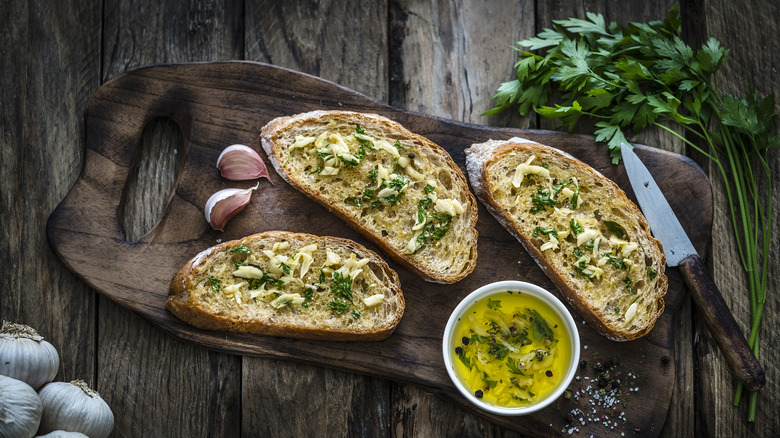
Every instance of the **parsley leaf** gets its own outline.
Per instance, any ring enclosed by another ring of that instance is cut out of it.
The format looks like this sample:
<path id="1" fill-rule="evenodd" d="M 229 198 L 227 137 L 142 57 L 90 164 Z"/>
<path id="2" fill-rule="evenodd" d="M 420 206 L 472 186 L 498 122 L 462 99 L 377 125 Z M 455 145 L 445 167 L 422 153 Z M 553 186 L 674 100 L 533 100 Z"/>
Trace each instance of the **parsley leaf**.
<path id="1" fill-rule="evenodd" d="M 547 322 L 535 309 L 527 308 L 526 311 L 528 312 L 529 318 L 528 318 L 532 328 L 534 339 L 537 341 L 542 341 L 547 338 L 551 341 L 555 341 L 555 336 L 553 332 L 550 328 Z"/>
<path id="2" fill-rule="evenodd" d="M 547 208 L 560 204 L 560 202 L 552 199 L 549 191 L 545 189 L 538 187 L 537 190 L 537 194 L 532 197 L 532 202 L 534 206 L 529 210 L 533 213 L 536 213 L 540 211 L 546 211 Z"/>
<path id="3" fill-rule="evenodd" d="M 616 235 L 617 237 L 623 239 L 626 234 L 626 233 L 623 227 L 616 222 L 612 221 L 603 221 L 603 223 L 607 229 Z"/>
<path id="4" fill-rule="evenodd" d="M 235 247 L 229 250 L 230 253 L 245 254 L 250 254 L 252 253 L 250 249 L 242 243 Z"/>
<path id="5" fill-rule="evenodd" d="M 335 296 L 339 296 L 344 298 L 350 302 L 353 302 L 353 297 L 351 289 L 352 285 L 352 280 L 350 276 L 343 277 L 345 276 L 340 272 L 337 271 L 333 273 L 333 284 L 331 289 Z"/>
<path id="6" fill-rule="evenodd" d="M 219 292 L 220 286 L 222 281 L 216 278 L 211 275 L 205 275 L 208 280 L 212 291 L 216 293 Z"/>

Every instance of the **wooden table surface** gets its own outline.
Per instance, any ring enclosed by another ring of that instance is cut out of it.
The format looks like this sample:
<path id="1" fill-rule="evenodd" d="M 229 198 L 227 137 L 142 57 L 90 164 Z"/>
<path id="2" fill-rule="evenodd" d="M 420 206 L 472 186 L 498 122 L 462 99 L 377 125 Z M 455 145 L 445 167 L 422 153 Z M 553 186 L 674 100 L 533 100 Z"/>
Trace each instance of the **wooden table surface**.
<path id="1" fill-rule="evenodd" d="M 47 218 L 80 176 L 84 158 L 84 109 L 89 95 L 105 81 L 132 68 L 158 63 L 227 60 L 256 60 L 319 76 L 396 107 L 460 121 L 497 126 L 550 129 L 550 122 L 509 113 L 483 118 L 498 84 L 511 78 L 516 54 L 509 45 L 538 32 L 552 21 L 599 11 L 611 22 L 645 21 L 664 18 L 672 1 L 413 1 L 320 1 L 300 2 L 239 0 L 174 2 L 97 0 L 32 2 L 0 0 L 0 58 L 3 64 L 0 82 L 0 213 L 0 318 L 33 326 L 60 350 L 61 364 L 56 380 L 83 379 L 100 392 L 115 414 L 114 436 L 487 436 L 519 436 L 413 386 L 298 363 L 221 354 L 175 339 L 87 287 L 61 263 L 49 247 L 45 230 Z M 780 247 L 776 232 L 770 254 L 770 282 L 762 329 L 761 360 L 767 376 L 754 425 L 745 422 L 747 406 L 732 406 L 735 383 L 721 355 L 688 298 L 675 316 L 677 377 L 663 436 L 776 436 L 780 429 L 780 417 L 777 413 L 780 342 L 778 283 Z M 780 6 L 777 1 L 743 0 L 681 1 L 684 31 L 688 42 L 696 45 L 712 34 L 732 51 L 718 78 L 722 89 L 742 96 L 752 83 L 761 95 L 780 88 Z M 707 266 L 743 329 L 749 319 L 749 299 L 732 235 L 723 185 L 713 176 L 715 213 Z M 148 187 L 139 179 L 140 194 L 125 225 L 139 237 L 153 224 L 163 204 L 159 190 L 174 172 L 166 158 L 146 159 L 140 171 L 156 182 Z M 712 176 L 712 167 L 667 134 L 651 130 L 631 140 L 692 156 Z M 173 136 L 164 125 L 149 134 L 161 150 L 147 152 L 150 157 L 165 157 Z M 780 180 L 780 154 L 772 154 L 771 164 L 775 181 Z"/>

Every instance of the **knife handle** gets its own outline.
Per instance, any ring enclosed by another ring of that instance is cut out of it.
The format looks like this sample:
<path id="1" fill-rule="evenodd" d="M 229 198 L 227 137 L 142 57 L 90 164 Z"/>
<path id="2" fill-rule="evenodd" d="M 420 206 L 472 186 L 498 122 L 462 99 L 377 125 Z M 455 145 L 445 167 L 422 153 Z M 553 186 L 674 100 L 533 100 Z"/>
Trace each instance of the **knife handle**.
<path id="1" fill-rule="evenodd" d="M 711 334 L 735 376 L 750 391 L 756 391 L 763 387 L 766 381 L 764 371 L 755 356 L 715 283 L 708 274 L 702 261 L 698 255 L 694 254 L 680 261 L 679 267 L 700 313 L 703 317 L 706 324 Z"/>

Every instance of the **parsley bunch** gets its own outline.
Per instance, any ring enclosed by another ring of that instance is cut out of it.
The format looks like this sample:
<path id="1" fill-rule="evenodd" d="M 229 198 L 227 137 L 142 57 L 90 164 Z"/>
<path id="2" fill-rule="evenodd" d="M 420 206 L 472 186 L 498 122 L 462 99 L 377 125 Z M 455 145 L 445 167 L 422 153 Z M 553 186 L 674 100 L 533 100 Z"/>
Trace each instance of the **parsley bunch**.
<path id="1" fill-rule="evenodd" d="M 515 49 L 520 52 L 516 67 L 516 79 L 501 85 L 494 97 L 496 106 L 484 114 L 494 114 L 513 106 L 524 116 L 531 110 L 570 129 L 584 116 L 594 122 L 596 140 L 607 144 L 613 164 L 620 161 L 620 144 L 626 141 L 626 131 L 637 133 L 648 127 L 656 127 L 669 132 L 712 161 L 725 184 L 740 260 L 747 275 L 751 306 L 751 331 L 749 343 L 755 355 L 759 356 L 759 328 L 767 290 L 768 256 L 772 231 L 772 188 L 768 156 L 770 150 L 780 145 L 780 137 L 772 131 L 776 114 L 773 94 L 760 100 L 752 88 L 745 99 L 718 92 L 714 75 L 727 59 L 728 52 L 714 37 L 695 51 L 682 40 L 679 7 L 675 3 L 665 20 L 630 24 L 626 27 L 615 23 L 607 24 L 601 14 L 587 13 L 585 19 L 573 18 L 555 21 L 552 26 L 532 38 L 517 42 Z M 750 394 L 748 420 L 754 421 L 756 393 Z M 739 403 L 742 391 L 740 383 L 734 402 Z M 554 94 L 559 103 L 546 105 Z M 683 128 L 682 134 L 671 128 L 675 125 Z"/>

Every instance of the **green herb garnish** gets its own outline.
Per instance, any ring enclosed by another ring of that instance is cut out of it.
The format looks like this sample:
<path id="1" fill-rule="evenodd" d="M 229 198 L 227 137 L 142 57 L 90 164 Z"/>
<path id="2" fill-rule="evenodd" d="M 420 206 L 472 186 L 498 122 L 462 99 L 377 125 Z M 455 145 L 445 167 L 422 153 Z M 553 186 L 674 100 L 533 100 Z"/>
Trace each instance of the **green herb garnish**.
<path id="1" fill-rule="evenodd" d="M 302 307 L 304 308 L 308 308 L 309 306 L 308 301 L 314 298 L 313 297 L 314 292 L 311 287 L 308 287 L 304 292 L 304 302 L 302 303 Z"/>
<path id="2" fill-rule="evenodd" d="M 497 310 L 501 308 L 501 301 L 499 300 L 493 300 L 489 298 L 488 297 L 487 306 L 488 308 L 493 310 Z"/>
<path id="3" fill-rule="evenodd" d="M 250 249 L 242 243 L 228 251 L 229 253 L 246 254 L 250 254 L 252 253 Z"/>
<path id="4" fill-rule="evenodd" d="M 626 233 L 622 226 L 615 222 L 611 221 L 603 221 L 603 223 L 607 229 L 617 236 L 617 237 L 623 239 L 626 234 Z"/>
<path id="5" fill-rule="evenodd" d="M 504 345 L 500 343 L 494 343 L 489 346 L 487 353 L 495 356 L 499 360 L 503 360 L 509 353 L 509 349 Z"/>
<path id="6" fill-rule="evenodd" d="M 351 307 L 351 303 L 339 299 L 335 299 L 335 300 L 329 303 L 329 307 L 338 314 L 340 315 L 342 314 Z"/>
<path id="7" fill-rule="evenodd" d="M 508 357 L 506 364 L 510 371 L 510 372 L 514 374 L 525 375 L 525 373 L 517 367 L 514 360 L 510 357 L 509 359 Z"/>
<path id="8" fill-rule="evenodd" d="M 340 272 L 337 271 L 333 273 L 333 284 L 331 289 L 334 295 L 343 297 L 350 302 L 353 302 L 353 296 L 351 290 L 352 284 L 352 280 L 350 276 L 343 277 L 345 276 Z"/>
<path id="9" fill-rule="evenodd" d="M 548 339 L 552 342 L 556 341 L 555 335 L 548 325 L 546 320 L 534 309 L 526 308 L 529 316 L 529 321 L 531 323 L 534 339 L 539 342 Z"/>
<path id="10" fill-rule="evenodd" d="M 658 274 L 656 270 L 655 270 L 650 267 L 647 268 L 647 273 L 650 280 L 654 280 Z"/>
<path id="11" fill-rule="evenodd" d="M 218 279 L 210 275 L 206 275 L 206 277 L 209 282 L 212 291 L 216 293 L 219 292 L 221 281 Z"/>
<path id="12" fill-rule="evenodd" d="M 584 230 L 580 224 L 573 218 L 570 221 L 570 228 L 574 237 L 575 237 L 583 232 L 584 232 Z"/>
<path id="13" fill-rule="evenodd" d="M 351 196 L 346 198 L 345 197 L 344 203 L 348 205 L 350 201 L 351 202 L 358 208 L 362 208 L 363 206 L 362 202 L 360 197 Z"/>
<path id="14" fill-rule="evenodd" d="M 615 268 L 621 270 L 626 270 L 627 266 L 624 258 L 613 257 L 610 253 L 606 253 L 602 256 L 606 256 L 611 265 Z M 617 251 L 614 252 L 617 253 Z"/>
<path id="15" fill-rule="evenodd" d="M 532 234 L 533 237 L 539 237 L 540 235 L 541 234 L 549 236 L 550 235 L 554 236 L 556 239 L 558 236 L 558 231 L 553 228 L 549 229 L 544 229 L 544 228 L 540 226 L 536 226 L 533 231 Z"/>
<path id="16" fill-rule="evenodd" d="M 545 211 L 549 207 L 553 207 L 561 203 L 552 199 L 549 191 L 541 188 L 537 188 L 537 194 L 532 197 L 532 202 L 534 206 L 529 210 L 533 213 L 536 213 L 540 211 Z"/>
<path id="17" fill-rule="evenodd" d="M 623 280 L 624 285 L 625 283 L 625 288 L 629 293 L 633 295 L 634 293 L 632 285 L 631 287 L 632 281 L 627 275 Z"/>

